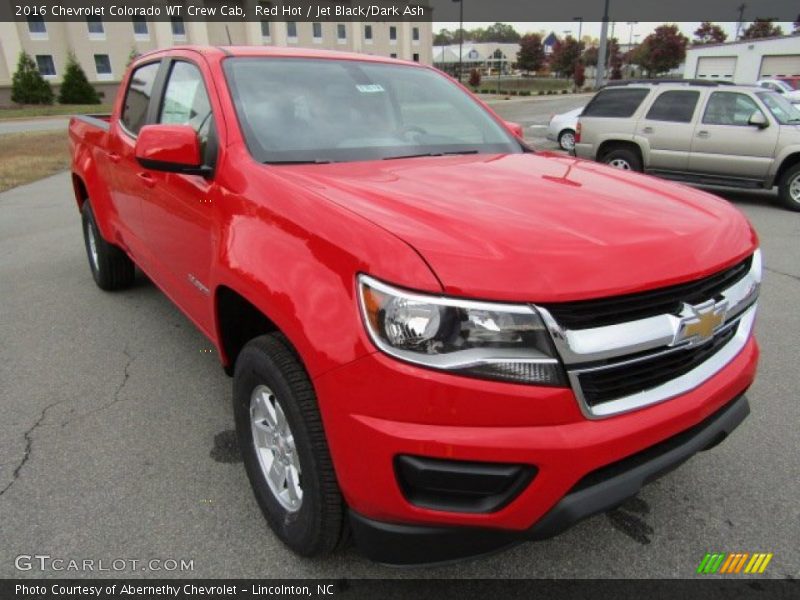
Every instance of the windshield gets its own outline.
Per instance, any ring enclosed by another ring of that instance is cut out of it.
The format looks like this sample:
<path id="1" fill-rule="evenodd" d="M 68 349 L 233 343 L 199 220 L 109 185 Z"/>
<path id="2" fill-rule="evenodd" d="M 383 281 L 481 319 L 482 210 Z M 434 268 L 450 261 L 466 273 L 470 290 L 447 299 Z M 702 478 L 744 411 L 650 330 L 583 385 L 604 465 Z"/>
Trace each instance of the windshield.
<path id="1" fill-rule="evenodd" d="M 762 101 L 767 107 L 778 122 L 782 124 L 795 124 L 800 123 L 800 111 L 790 102 L 783 97 L 773 92 L 758 92 L 757 94 Z"/>
<path id="2" fill-rule="evenodd" d="M 257 161 L 268 163 L 342 162 L 449 154 L 514 153 L 523 151 L 521 144 L 477 103 L 445 77 L 426 68 L 345 60 L 246 57 L 226 59 L 225 71 L 248 148 Z"/>

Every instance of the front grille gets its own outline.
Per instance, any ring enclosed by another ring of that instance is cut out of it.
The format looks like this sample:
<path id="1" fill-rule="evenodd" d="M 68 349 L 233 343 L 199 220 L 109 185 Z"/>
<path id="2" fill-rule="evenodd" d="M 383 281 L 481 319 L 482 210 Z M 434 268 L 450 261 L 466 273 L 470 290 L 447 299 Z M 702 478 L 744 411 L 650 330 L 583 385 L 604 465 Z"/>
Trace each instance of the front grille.
<path id="1" fill-rule="evenodd" d="M 640 361 L 578 374 L 579 385 L 586 403 L 590 407 L 657 387 L 689 372 L 710 358 L 732 339 L 738 327 L 738 323 L 716 335 L 711 341 L 693 348 L 678 350 Z"/>
<path id="2" fill-rule="evenodd" d="M 567 329 L 581 329 L 606 326 L 646 318 L 663 314 L 679 315 L 684 303 L 699 304 L 710 299 L 718 297 L 720 293 L 742 279 L 751 270 L 752 256 L 730 268 L 699 280 L 645 292 L 592 300 L 543 305 L 560 325 Z"/>

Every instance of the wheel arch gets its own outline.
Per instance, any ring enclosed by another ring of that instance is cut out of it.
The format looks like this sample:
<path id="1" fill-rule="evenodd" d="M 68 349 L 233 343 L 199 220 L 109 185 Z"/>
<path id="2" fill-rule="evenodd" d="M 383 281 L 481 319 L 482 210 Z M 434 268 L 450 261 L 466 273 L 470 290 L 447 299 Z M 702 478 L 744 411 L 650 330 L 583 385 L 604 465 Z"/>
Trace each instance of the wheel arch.
<path id="1" fill-rule="evenodd" d="M 644 168 L 645 164 L 644 159 L 644 154 L 639 144 L 634 141 L 621 140 L 611 139 L 602 142 L 598 149 L 597 156 L 597 161 L 602 162 L 607 154 L 615 149 L 622 148 L 633 150 L 638 156 Z"/>
<path id="2" fill-rule="evenodd" d="M 796 165 L 800 163 L 800 150 L 799 150 L 783 158 L 773 180 L 774 185 L 780 184 L 782 178 L 787 171 Z"/>

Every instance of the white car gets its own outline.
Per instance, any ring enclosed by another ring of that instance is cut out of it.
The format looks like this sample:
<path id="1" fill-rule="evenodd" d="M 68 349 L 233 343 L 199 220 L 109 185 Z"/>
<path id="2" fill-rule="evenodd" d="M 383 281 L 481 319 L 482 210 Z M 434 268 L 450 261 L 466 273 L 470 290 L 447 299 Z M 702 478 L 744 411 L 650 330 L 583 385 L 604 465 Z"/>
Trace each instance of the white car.
<path id="1" fill-rule="evenodd" d="M 552 116 L 548 128 L 547 139 L 558 142 L 560 148 L 566 151 L 570 151 L 574 148 L 575 140 L 575 134 L 578 118 L 585 107 L 580 107 L 568 112 Z"/>
<path id="2" fill-rule="evenodd" d="M 756 82 L 756 86 L 772 90 L 784 96 L 788 100 L 794 104 L 800 104 L 800 90 L 795 90 L 787 83 L 778 79 L 763 79 Z"/>

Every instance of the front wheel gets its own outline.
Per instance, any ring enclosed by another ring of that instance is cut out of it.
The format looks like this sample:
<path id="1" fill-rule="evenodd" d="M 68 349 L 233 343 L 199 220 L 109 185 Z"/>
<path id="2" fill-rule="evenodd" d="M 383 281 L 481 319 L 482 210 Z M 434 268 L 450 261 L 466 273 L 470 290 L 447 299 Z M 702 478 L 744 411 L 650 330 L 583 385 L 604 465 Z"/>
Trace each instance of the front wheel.
<path id="1" fill-rule="evenodd" d="M 626 170 L 642 172 L 642 163 L 640 158 L 634 150 L 627 148 L 615 148 L 606 153 L 603 157 L 602 162 L 608 165 L 621 170 Z"/>
<path id="2" fill-rule="evenodd" d="M 779 188 L 778 195 L 781 205 L 790 210 L 800 212 L 800 164 L 796 164 L 785 172 L 782 176 L 779 182 Z"/>
<path id="3" fill-rule="evenodd" d="M 330 455 L 314 390 L 307 374 L 285 337 L 278 333 L 256 337 L 243 348 L 236 361 L 233 386 L 233 400 L 237 434 L 246 470 L 260 508 L 274 533 L 297 554 L 310 557 L 328 554 L 338 546 L 343 536 L 345 510 Z"/>

